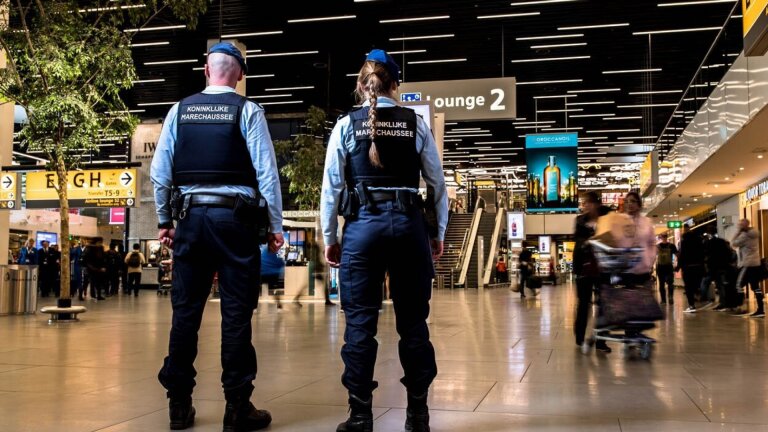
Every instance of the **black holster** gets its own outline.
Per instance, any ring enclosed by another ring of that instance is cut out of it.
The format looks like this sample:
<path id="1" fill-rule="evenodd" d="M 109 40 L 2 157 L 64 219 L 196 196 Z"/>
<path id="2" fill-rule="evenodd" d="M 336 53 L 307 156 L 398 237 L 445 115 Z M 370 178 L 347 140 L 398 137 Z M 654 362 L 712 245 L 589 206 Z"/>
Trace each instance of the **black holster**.
<path id="1" fill-rule="evenodd" d="M 173 187 L 172 189 L 169 201 L 169 205 L 171 209 L 171 214 L 172 220 L 178 221 L 184 218 L 189 207 L 191 200 L 191 195 L 187 194 L 186 196 L 181 194 L 180 188 Z"/>
<path id="2" fill-rule="evenodd" d="M 348 221 L 356 219 L 358 215 L 361 204 L 357 189 L 351 189 L 348 187 L 343 190 L 341 197 L 341 200 L 339 204 L 339 213 Z"/>
<path id="3" fill-rule="evenodd" d="M 240 194 L 235 197 L 235 203 L 233 208 L 234 216 L 243 223 L 256 225 L 258 233 L 258 240 L 261 245 L 267 243 L 267 236 L 269 232 L 270 222 L 267 202 L 260 194 L 254 198 Z"/>
<path id="4" fill-rule="evenodd" d="M 428 234 L 433 239 L 438 237 L 438 224 L 436 206 L 434 191 L 431 187 L 427 187 L 427 196 L 426 201 L 422 201 L 422 209 L 427 226 Z M 419 198 L 421 200 L 420 195 Z"/>

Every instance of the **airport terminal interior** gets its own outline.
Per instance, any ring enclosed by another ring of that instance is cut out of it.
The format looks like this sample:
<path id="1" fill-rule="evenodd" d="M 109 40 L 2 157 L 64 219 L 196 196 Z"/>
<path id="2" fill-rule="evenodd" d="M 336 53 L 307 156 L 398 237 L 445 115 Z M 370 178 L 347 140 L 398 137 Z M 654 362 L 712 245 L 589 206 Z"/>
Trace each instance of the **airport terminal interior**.
<path id="1" fill-rule="evenodd" d="M 0 431 L 169 431 L 169 404 L 157 376 L 169 348 L 173 300 L 179 296 L 173 249 L 158 239 L 158 218 L 150 171 L 167 113 L 178 101 L 205 89 L 208 51 L 218 42 L 231 42 L 249 69 L 234 91 L 263 108 L 280 175 L 284 243 L 275 253 L 266 244 L 245 246 L 260 254 L 259 303 L 252 320 L 258 368 L 252 402 L 273 415 L 272 431 L 332 431 L 349 416 L 347 390 L 341 383 L 346 317 L 341 290 L 346 272 L 326 262 L 319 189 L 335 123 L 363 104 L 354 95 L 362 64 L 373 49 L 386 50 L 399 68 L 397 103 L 418 113 L 433 136 L 446 187 L 448 219 L 442 256 L 434 262 L 428 326 L 439 370 L 427 398 L 431 431 L 498 431 L 737 432 L 768 431 L 768 341 L 763 303 L 768 273 L 768 0 L 345 0 L 283 3 L 258 1 L 22 0 L 0 3 L 0 256 L 9 257 L 0 267 Z M 407 403 L 389 277 L 374 291 L 381 296 L 372 405 L 375 431 L 404 431 Z M 222 286 L 215 275 L 200 330 L 193 401 L 197 413 L 192 431 L 221 431 L 226 403 L 221 381 Z M 59 118 L 62 131 L 91 120 L 90 135 L 63 140 L 40 119 L 51 111 L 71 114 L 77 88 L 89 97 L 88 116 Z M 82 258 L 86 248 L 105 249 L 106 283 L 94 283 Z M 579 303 L 589 316 L 583 339 L 576 320 Z M 428 203 L 433 190 L 423 179 L 418 190 Z M 93 68 L 93 78 L 76 81 L 81 68 Z M 64 200 L 57 173 L 69 173 Z M 105 61 L 126 72 L 124 76 L 102 67 Z M 651 256 L 647 269 L 634 273 Z M 658 286 L 668 280 L 669 294 Z"/>

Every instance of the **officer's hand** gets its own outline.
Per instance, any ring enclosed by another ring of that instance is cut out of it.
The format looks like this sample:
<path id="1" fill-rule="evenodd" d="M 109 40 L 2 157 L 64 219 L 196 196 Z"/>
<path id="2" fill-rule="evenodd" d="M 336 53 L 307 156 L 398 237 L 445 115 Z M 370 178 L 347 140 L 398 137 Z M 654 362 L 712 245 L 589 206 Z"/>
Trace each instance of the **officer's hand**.
<path id="1" fill-rule="evenodd" d="M 167 247 L 173 249 L 173 241 L 175 234 L 175 229 L 160 229 L 158 234 L 158 238 L 161 243 Z"/>
<path id="2" fill-rule="evenodd" d="M 340 246 L 337 242 L 336 244 L 329 246 L 325 247 L 325 257 L 327 262 L 331 267 L 338 268 L 340 265 L 340 261 L 341 251 Z"/>
<path id="3" fill-rule="evenodd" d="M 438 261 L 441 257 L 443 253 L 444 243 L 445 242 L 437 240 L 432 238 L 431 242 L 432 256 L 433 261 Z"/>
<path id="4" fill-rule="evenodd" d="M 272 253 L 276 253 L 284 244 L 284 238 L 282 233 L 268 233 L 267 236 L 268 245 L 269 249 Z"/>

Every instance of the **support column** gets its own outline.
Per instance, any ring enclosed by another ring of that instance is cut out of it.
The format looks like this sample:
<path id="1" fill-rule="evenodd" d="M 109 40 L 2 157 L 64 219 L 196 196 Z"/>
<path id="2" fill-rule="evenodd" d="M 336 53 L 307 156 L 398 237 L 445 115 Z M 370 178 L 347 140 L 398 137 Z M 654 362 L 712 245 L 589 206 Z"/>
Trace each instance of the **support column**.
<path id="1" fill-rule="evenodd" d="M 14 106 L 13 102 L 0 103 L 0 166 L 10 166 L 12 162 L 13 136 Z M 0 264 L 6 264 L 8 260 L 9 238 L 10 222 L 10 210 L 0 211 Z M 0 69 L 6 68 L 7 59 L 5 51 L 0 51 Z"/>
<path id="2" fill-rule="evenodd" d="M 221 42 L 230 42 L 238 48 L 243 56 L 247 57 L 246 46 L 241 42 L 237 40 L 228 40 L 224 39 L 226 40 L 221 40 Z M 239 81 L 236 87 L 236 92 L 244 97 L 246 94 L 246 79 L 245 77 L 240 81 Z M 207 41 L 207 45 L 206 52 L 212 46 L 220 42 L 218 39 L 210 39 Z M 246 63 L 248 63 L 247 58 L 246 57 Z"/>

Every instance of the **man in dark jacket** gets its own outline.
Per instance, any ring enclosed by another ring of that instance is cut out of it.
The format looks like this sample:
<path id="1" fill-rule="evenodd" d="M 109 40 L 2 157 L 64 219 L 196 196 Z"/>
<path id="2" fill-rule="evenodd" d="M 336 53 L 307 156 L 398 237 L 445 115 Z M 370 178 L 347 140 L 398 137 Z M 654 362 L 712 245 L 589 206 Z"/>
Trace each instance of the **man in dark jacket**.
<path id="1" fill-rule="evenodd" d="M 594 236 L 598 218 L 610 211 L 607 207 L 602 205 L 599 196 L 594 192 L 588 192 L 583 199 L 583 213 L 576 218 L 574 237 L 575 237 L 575 245 L 573 259 L 573 270 L 577 277 L 577 292 L 578 300 L 576 316 L 574 326 L 574 333 L 578 347 L 583 344 L 589 315 L 589 308 L 592 301 L 593 293 L 597 290 L 599 278 L 599 271 L 591 247 L 587 241 Z M 611 351 L 604 341 L 597 341 L 596 349 L 607 353 Z"/>
<path id="2" fill-rule="evenodd" d="M 102 294 L 107 281 L 106 257 L 102 242 L 104 240 L 100 237 L 94 237 L 86 248 L 83 257 L 83 265 L 90 279 L 91 287 L 91 298 L 98 300 L 105 300 Z"/>
<path id="3" fill-rule="evenodd" d="M 705 271 L 705 256 L 703 239 L 699 233 L 691 230 L 689 226 L 685 225 L 684 234 L 681 241 L 680 254 L 677 268 L 682 270 L 683 280 L 685 292 L 689 306 L 683 311 L 686 313 L 696 313 L 696 294 L 700 287 Z"/>

